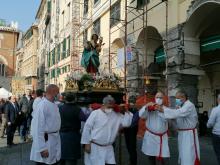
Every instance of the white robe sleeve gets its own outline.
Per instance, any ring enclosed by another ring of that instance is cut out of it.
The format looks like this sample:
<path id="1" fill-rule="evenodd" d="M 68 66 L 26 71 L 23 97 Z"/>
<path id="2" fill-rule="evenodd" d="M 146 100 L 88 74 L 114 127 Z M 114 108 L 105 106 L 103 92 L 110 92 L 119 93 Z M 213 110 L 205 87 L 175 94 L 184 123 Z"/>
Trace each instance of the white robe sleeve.
<path id="1" fill-rule="evenodd" d="M 189 115 L 190 115 L 191 111 L 193 107 L 190 107 L 190 105 L 184 105 L 184 106 L 178 109 L 172 109 L 165 107 L 164 108 L 164 114 L 165 118 L 169 119 L 173 119 L 181 117 L 185 117 Z"/>
<path id="2" fill-rule="evenodd" d="M 91 132 L 95 122 L 96 115 L 96 111 L 94 111 L 94 113 L 93 111 L 87 120 L 84 126 L 84 127 L 81 140 L 81 144 L 90 144 L 92 139 L 91 136 Z"/>
<path id="3" fill-rule="evenodd" d="M 133 114 L 130 112 L 126 112 L 124 113 L 126 114 L 122 115 L 121 124 L 122 127 L 129 127 L 130 126 L 132 122 Z"/>
<path id="4" fill-rule="evenodd" d="M 207 127 L 210 128 L 212 128 L 214 126 L 216 119 L 216 112 L 214 108 L 211 112 L 209 119 L 207 123 Z"/>
<path id="5" fill-rule="evenodd" d="M 44 151 L 48 149 L 46 143 L 45 138 L 44 136 L 47 131 L 46 130 L 46 124 L 44 111 L 44 107 L 43 105 L 39 107 L 38 107 L 35 115 L 36 119 L 35 122 L 36 120 L 36 126 L 34 132 L 35 130 L 34 139 L 32 140 L 36 140 L 38 145 L 37 144 L 38 148 L 37 150 L 40 152 Z"/>
<path id="6" fill-rule="evenodd" d="M 143 119 L 146 119 L 148 115 L 148 111 L 145 109 L 147 108 L 146 105 L 142 107 L 139 111 L 139 117 Z"/>

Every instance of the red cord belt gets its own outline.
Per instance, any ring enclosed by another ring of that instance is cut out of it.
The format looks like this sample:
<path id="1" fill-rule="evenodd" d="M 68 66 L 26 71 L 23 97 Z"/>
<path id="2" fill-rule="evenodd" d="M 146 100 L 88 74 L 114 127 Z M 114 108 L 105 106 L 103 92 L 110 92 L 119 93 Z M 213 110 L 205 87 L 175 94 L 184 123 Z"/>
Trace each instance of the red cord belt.
<path id="1" fill-rule="evenodd" d="M 167 129 L 165 132 L 161 133 L 156 133 L 152 131 L 147 128 L 147 131 L 154 135 L 161 137 L 160 138 L 160 149 L 159 153 L 158 160 L 162 161 L 162 147 L 163 141 L 162 137 L 169 132 L 168 131 Z"/>
<path id="2" fill-rule="evenodd" d="M 195 165 L 200 165 L 200 161 L 198 155 L 197 147 L 196 140 L 196 128 L 188 128 L 186 129 L 178 129 L 178 131 L 193 131 L 194 143 L 194 145 L 196 157 L 194 164 Z"/>

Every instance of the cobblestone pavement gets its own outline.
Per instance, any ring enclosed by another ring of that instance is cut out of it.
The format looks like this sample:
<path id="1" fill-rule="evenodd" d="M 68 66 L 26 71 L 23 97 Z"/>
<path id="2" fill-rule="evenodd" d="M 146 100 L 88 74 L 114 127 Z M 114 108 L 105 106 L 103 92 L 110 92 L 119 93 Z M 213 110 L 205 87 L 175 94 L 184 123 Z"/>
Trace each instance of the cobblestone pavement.
<path id="1" fill-rule="evenodd" d="M 30 147 L 31 149 L 31 143 L 26 143 L 28 144 L 23 144 L 17 145 L 11 148 L 3 147 L 0 150 L 0 165 L 34 165 L 33 163 L 29 161 Z M 201 158 L 201 165 L 217 165 L 215 155 L 212 148 L 211 139 L 207 137 L 203 138 L 200 138 Z M 177 149 L 177 143 L 176 138 L 169 138 L 171 153 L 170 165 L 177 165 L 178 154 Z M 141 144 L 141 140 L 138 140 L 138 165 L 147 165 L 148 163 L 147 159 L 146 158 L 140 151 Z M 124 165 L 128 165 L 128 156 L 122 137 L 122 154 L 121 158 L 122 162 L 121 164 Z M 117 160 L 119 159 L 118 154 L 119 156 L 118 147 L 118 142 L 117 140 L 116 147 L 116 154 Z M 2 147 L 3 145 L 2 139 L 0 143 Z M 79 165 L 83 165 L 83 164 L 80 160 Z M 15 138 L 18 140 L 18 137 Z"/>

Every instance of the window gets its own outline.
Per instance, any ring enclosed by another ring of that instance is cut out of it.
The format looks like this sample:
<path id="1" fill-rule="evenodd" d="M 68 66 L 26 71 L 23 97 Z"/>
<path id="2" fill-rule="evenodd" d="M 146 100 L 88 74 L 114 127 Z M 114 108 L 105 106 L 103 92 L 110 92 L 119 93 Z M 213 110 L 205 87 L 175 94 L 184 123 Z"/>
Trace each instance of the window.
<path id="1" fill-rule="evenodd" d="M 52 65 L 54 65 L 56 63 L 55 58 L 55 49 L 53 49 L 52 52 Z"/>
<path id="2" fill-rule="evenodd" d="M 51 62 L 50 53 L 51 52 L 49 52 L 47 57 L 48 67 L 50 67 Z"/>
<path id="3" fill-rule="evenodd" d="M 94 0 L 94 4 L 95 4 L 100 0 Z"/>
<path id="4" fill-rule="evenodd" d="M 60 44 L 58 44 L 57 49 L 57 62 L 61 61 L 60 60 Z"/>
<path id="5" fill-rule="evenodd" d="M 0 76 L 4 76 L 3 77 L 5 76 L 5 72 L 6 68 L 5 69 L 5 64 L 0 64 Z"/>
<path id="6" fill-rule="evenodd" d="M 88 39 L 88 29 L 87 29 L 83 31 L 83 42 L 85 43 Z"/>
<path id="7" fill-rule="evenodd" d="M 90 0 L 84 0 L 84 14 L 85 16 L 88 12 L 88 6 L 89 8 L 88 4 L 89 2 L 88 1 Z"/>
<path id="8" fill-rule="evenodd" d="M 70 5 L 72 3 L 69 3 L 68 6 L 68 23 L 72 22 L 70 20 L 71 16 L 71 12 L 70 8 L 71 10 Z"/>
<path id="9" fill-rule="evenodd" d="M 52 70 L 51 71 L 51 79 L 54 78 L 55 78 L 56 74 L 55 75 L 56 70 L 54 69 Z"/>
<path id="10" fill-rule="evenodd" d="M 57 68 L 57 78 L 61 73 L 61 72 L 60 68 Z"/>
<path id="11" fill-rule="evenodd" d="M 66 56 L 66 37 L 63 41 L 63 45 L 62 54 L 62 58 L 63 60 Z"/>
<path id="12" fill-rule="evenodd" d="M 137 0 L 137 8 L 141 8 L 142 7 L 146 4 L 146 0 Z M 147 3 L 151 2 L 149 1 L 151 0 L 147 0 Z"/>
<path id="13" fill-rule="evenodd" d="M 71 47 L 70 43 L 71 45 L 70 35 L 67 39 L 68 43 L 68 48 L 66 54 L 67 52 L 67 58 L 70 54 L 70 45 Z"/>
<path id="14" fill-rule="evenodd" d="M 120 14 L 121 8 L 120 1 L 118 1 L 111 7 L 110 16 L 110 25 L 111 27 L 115 25 L 120 22 Z"/>
<path id="15" fill-rule="evenodd" d="M 98 19 L 94 22 L 93 27 L 94 32 L 98 35 L 100 35 L 100 18 Z"/>

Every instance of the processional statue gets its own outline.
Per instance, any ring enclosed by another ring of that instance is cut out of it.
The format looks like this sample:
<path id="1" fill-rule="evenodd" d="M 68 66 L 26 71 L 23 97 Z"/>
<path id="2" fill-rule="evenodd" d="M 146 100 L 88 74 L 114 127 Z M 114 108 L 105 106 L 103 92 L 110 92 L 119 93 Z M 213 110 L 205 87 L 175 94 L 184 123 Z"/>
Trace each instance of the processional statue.
<path id="1" fill-rule="evenodd" d="M 100 65 L 99 56 L 100 51 L 101 53 L 101 49 L 102 45 L 105 45 L 101 42 L 103 42 L 103 38 L 98 36 L 97 34 L 93 34 L 91 38 L 91 41 L 87 41 L 84 47 L 84 50 L 82 56 L 81 62 L 81 66 L 85 68 L 87 72 L 88 73 L 92 74 L 96 74 Z"/>

